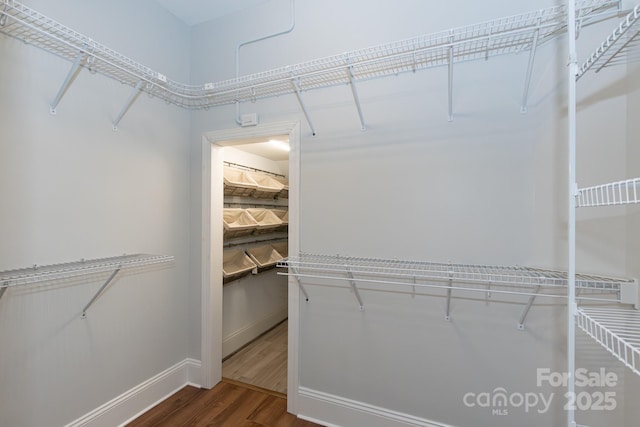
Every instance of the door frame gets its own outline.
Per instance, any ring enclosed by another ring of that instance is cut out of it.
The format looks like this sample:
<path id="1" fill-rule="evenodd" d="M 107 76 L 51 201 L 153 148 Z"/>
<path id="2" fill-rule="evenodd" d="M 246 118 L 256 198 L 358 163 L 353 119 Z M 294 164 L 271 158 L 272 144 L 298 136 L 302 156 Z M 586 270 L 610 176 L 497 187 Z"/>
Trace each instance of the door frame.
<path id="1" fill-rule="evenodd" d="M 300 122 L 280 122 L 249 127 L 207 132 L 202 135 L 202 184 L 201 249 L 202 253 L 201 276 L 201 387 L 211 388 L 222 380 L 222 343 L 223 339 L 222 320 L 223 301 L 222 292 L 222 252 L 212 248 L 223 248 L 223 234 L 221 226 L 211 226 L 223 223 L 223 148 L 250 138 L 265 137 L 288 134 L 290 147 L 289 158 L 289 253 L 299 254 L 300 139 Z M 289 275 L 288 280 L 288 348 L 287 411 L 297 415 L 299 377 L 299 313 L 300 291 L 295 279 Z M 217 193 L 211 193 L 214 188 L 221 188 Z"/>

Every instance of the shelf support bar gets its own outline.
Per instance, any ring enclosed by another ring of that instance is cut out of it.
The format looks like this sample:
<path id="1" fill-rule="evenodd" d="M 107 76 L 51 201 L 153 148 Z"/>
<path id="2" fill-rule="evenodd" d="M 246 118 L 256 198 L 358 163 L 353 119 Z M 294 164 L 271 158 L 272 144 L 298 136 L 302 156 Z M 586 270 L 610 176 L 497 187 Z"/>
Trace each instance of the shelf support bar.
<path id="1" fill-rule="evenodd" d="M 293 272 L 299 287 L 305 297 L 305 301 L 309 303 L 309 296 L 305 288 L 302 283 L 300 276 L 299 278 L 299 273 L 298 269 L 292 266 L 291 265 L 291 269 Z"/>
<path id="2" fill-rule="evenodd" d="M 50 114 L 55 115 L 57 106 L 71 84 L 74 78 L 80 67 L 81 61 L 84 55 L 84 52 L 80 52 L 75 59 L 70 70 L 69 71 L 58 92 L 53 100 L 50 105 Z"/>
<path id="3" fill-rule="evenodd" d="M 0 288 L 0 300 L 6 291 L 8 287 L 8 282 L 4 284 L 7 285 Z"/>
<path id="4" fill-rule="evenodd" d="M 7 13 L 9 5 L 6 1 L 4 4 L 4 6 L 2 12 L 1 14 L 0 12 L 0 27 L 4 27 L 6 24 L 8 20 L 8 13 Z"/>
<path id="5" fill-rule="evenodd" d="M 536 298 L 536 296 L 535 295 L 531 295 L 529 299 L 527 304 L 524 309 L 521 317 L 518 324 L 518 329 L 522 331 L 523 330 L 525 329 L 525 322 L 529 312 Z M 540 292 L 541 287 L 542 286 L 538 285 L 534 293 L 536 294 Z"/>
<path id="6" fill-rule="evenodd" d="M 449 48 L 448 73 L 448 121 L 451 122 L 453 121 L 453 71 L 454 49 L 452 45 Z"/>
<path id="7" fill-rule="evenodd" d="M 86 306 L 84 308 L 83 307 L 81 319 L 86 319 L 86 312 L 88 309 L 102 293 L 104 290 L 111 282 L 119 272 L 121 270 L 121 266 L 118 266 L 111 274 L 109 277 L 96 293 Z"/>
<path id="8" fill-rule="evenodd" d="M 568 71 L 568 92 L 567 111 L 568 133 L 568 207 L 568 269 L 567 276 L 568 280 L 567 323 L 567 370 L 568 374 L 567 387 L 567 392 L 569 396 L 575 395 L 576 387 L 575 380 L 576 358 L 576 311 L 577 307 L 576 298 L 576 199 L 575 195 L 576 179 L 576 126 L 577 104 L 577 89 L 576 80 L 578 76 L 576 37 L 576 1 L 568 0 L 568 18 L 567 22 L 569 62 Z M 567 412 L 567 427 L 576 427 L 576 418 L 575 409 L 570 405 Z"/>
<path id="9" fill-rule="evenodd" d="M 143 80 L 139 80 L 131 93 L 125 103 L 125 104 L 114 121 L 113 124 L 113 130 L 116 131 L 118 130 L 118 125 L 119 123 L 135 100 L 141 89 L 142 88 Z"/>
<path id="10" fill-rule="evenodd" d="M 298 101 L 302 109 L 306 119 L 311 129 L 312 133 L 313 136 L 317 135 L 316 134 L 314 127 L 307 110 L 301 95 L 301 91 L 299 85 L 298 78 L 296 78 L 292 80 L 292 81 L 296 94 Z"/>
<path id="11" fill-rule="evenodd" d="M 538 18 L 538 27 L 534 33 L 528 63 L 523 94 L 522 101 L 521 109 L 521 113 L 523 114 L 527 113 L 528 108 L 527 107 L 528 99 L 530 88 L 531 80 L 535 59 L 538 43 L 540 30 L 539 28 L 540 22 L 540 18 Z"/>
<path id="12" fill-rule="evenodd" d="M 364 309 L 364 305 L 361 298 L 360 294 L 355 281 L 351 268 L 347 266 L 345 266 L 347 273 L 349 277 L 349 282 L 354 293 L 358 301 L 359 305 L 359 308 L 362 312 Z"/>
<path id="13" fill-rule="evenodd" d="M 364 131 L 366 130 L 366 125 L 364 119 L 362 110 L 359 97 L 355 83 L 354 78 L 353 71 L 353 67 L 349 66 L 347 69 L 348 76 L 352 92 L 357 109 L 361 125 L 361 130 Z"/>
<path id="14" fill-rule="evenodd" d="M 446 310 L 445 318 L 446 322 L 451 320 L 450 309 L 451 300 L 453 283 L 452 272 L 450 272 L 450 277 L 448 281 L 447 295 Z"/>

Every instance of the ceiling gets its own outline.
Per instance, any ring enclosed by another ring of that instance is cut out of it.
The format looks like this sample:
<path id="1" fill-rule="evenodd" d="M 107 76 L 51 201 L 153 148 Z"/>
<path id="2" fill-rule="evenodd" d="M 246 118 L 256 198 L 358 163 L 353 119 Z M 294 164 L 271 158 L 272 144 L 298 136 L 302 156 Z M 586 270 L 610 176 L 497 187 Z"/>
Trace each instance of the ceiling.
<path id="1" fill-rule="evenodd" d="M 166 9 L 182 21 L 191 26 L 214 19 L 229 15 L 244 9 L 250 8 L 267 2 L 270 0 L 154 0 L 160 5 Z"/>
<path id="2" fill-rule="evenodd" d="M 281 141 L 288 145 L 288 135 L 280 135 L 267 138 L 255 138 L 236 141 L 221 142 L 220 145 L 227 146 L 231 146 L 236 149 L 275 161 L 285 161 L 289 159 L 289 152 L 282 149 L 279 144 L 275 145 L 267 140 L 273 139 Z"/>

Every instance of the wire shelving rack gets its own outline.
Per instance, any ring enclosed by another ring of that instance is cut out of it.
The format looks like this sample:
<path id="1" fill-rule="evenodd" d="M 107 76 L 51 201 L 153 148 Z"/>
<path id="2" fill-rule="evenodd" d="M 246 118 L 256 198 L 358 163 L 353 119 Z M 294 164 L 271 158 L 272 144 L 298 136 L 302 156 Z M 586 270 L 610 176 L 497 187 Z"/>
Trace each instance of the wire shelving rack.
<path id="1" fill-rule="evenodd" d="M 568 372 L 574 373 L 576 359 L 575 332 L 576 326 L 585 332 L 628 367 L 636 374 L 640 375 L 640 317 L 637 296 L 633 305 L 636 310 L 627 309 L 578 306 L 577 294 L 579 277 L 575 274 L 576 256 L 576 208 L 634 204 L 638 202 L 637 186 L 640 179 L 633 179 L 579 189 L 576 180 L 576 161 L 577 83 L 590 69 L 598 72 L 607 67 L 623 64 L 640 59 L 637 42 L 640 27 L 637 23 L 640 17 L 640 4 L 631 11 L 606 39 L 580 67 L 577 62 L 575 34 L 569 33 L 569 62 L 568 116 L 569 174 L 568 178 L 569 198 L 568 242 L 569 276 L 568 327 Z M 569 394 L 575 394 L 575 379 L 570 375 L 567 388 Z M 575 410 L 571 408 L 568 412 L 568 426 L 575 425 Z"/>
<path id="2" fill-rule="evenodd" d="M 356 82 L 441 66 L 453 67 L 454 63 L 528 51 L 531 55 L 527 75 L 523 100 L 523 110 L 526 106 L 527 93 L 536 47 L 565 32 L 567 24 L 567 6 L 558 6 L 372 47 L 226 80 L 195 85 L 180 83 L 172 80 L 164 74 L 143 65 L 112 49 L 14 0 L 0 0 L 0 32 L 51 52 L 72 62 L 72 69 L 51 106 L 52 114 L 71 81 L 70 77 L 82 67 L 114 79 L 134 88 L 132 95 L 114 123 L 114 129 L 136 94 L 141 91 L 183 108 L 200 109 L 295 93 L 306 113 L 300 94 L 304 91 L 344 84 L 353 85 L 356 104 L 360 108 L 355 87 Z M 582 0 L 576 17 L 581 26 L 618 11 L 620 0 Z M 452 82 L 450 77 L 450 94 Z"/>
<path id="3" fill-rule="evenodd" d="M 576 322 L 580 328 L 632 370 L 636 374 L 640 375 L 640 315 L 638 311 L 618 308 L 604 308 L 580 307 L 576 310 Z M 598 72 L 607 67 L 626 64 L 640 59 L 640 52 L 638 44 L 640 31 L 640 3 L 624 18 L 607 38 L 590 56 L 577 71 L 576 80 L 578 80 L 590 70 Z M 578 189 L 575 200 L 576 207 L 598 207 L 636 204 L 640 202 L 639 192 L 640 178 L 626 180 Z"/>
<path id="4" fill-rule="evenodd" d="M 486 295 L 495 294 L 513 296 L 528 296 L 523 314 L 517 326 L 522 330 L 529 311 L 536 298 L 567 299 L 568 276 L 567 272 L 526 267 L 518 267 L 427 262 L 353 257 L 336 255 L 321 255 L 302 253 L 279 262 L 277 266 L 290 270 L 278 274 L 293 276 L 297 279 L 300 287 L 308 302 L 310 298 L 306 287 L 314 285 L 323 286 L 322 280 L 331 280 L 331 287 L 336 282 L 347 283 L 354 292 L 360 308 L 364 310 L 364 301 L 359 291 L 365 289 L 374 291 L 381 290 L 377 285 L 391 285 L 395 291 L 402 293 L 408 292 L 407 287 L 414 293 L 416 288 L 425 289 L 437 289 L 446 291 L 447 307 L 445 317 L 448 321 L 450 317 L 450 302 L 454 292 L 480 292 Z M 578 299 L 582 301 L 633 304 L 637 304 L 637 283 L 633 280 L 583 274 L 576 276 L 576 286 L 580 292 Z"/>
<path id="5" fill-rule="evenodd" d="M 115 277 L 123 269 L 173 262 L 175 257 L 166 255 L 135 254 L 79 261 L 41 266 L 34 265 L 33 267 L 4 271 L 0 272 L 0 299 L 9 288 L 61 280 L 105 272 L 112 273 L 95 294 L 91 300 L 84 308 L 82 312 L 85 319 L 87 310 Z"/>
<path id="6" fill-rule="evenodd" d="M 580 307 L 577 312 L 576 322 L 579 327 L 635 373 L 640 376 L 640 312 L 636 310 L 612 308 Z"/>
<path id="7" fill-rule="evenodd" d="M 580 79 L 587 72 L 592 69 L 598 72 L 607 67 L 628 63 L 628 62 L 640 60 L 640 51 L 638 48 L 640 29 L 640 3 L 625 17 L 607 38 L 590 56 L 582 65 L 579 69 L 576 79 Z"/>
<path id="8" fill-rule="evenodd" d="M 620 205 L 635 204 L 640 202 L 640 178 L 636 178 L 617 182 L 580 189 L 578 190 L 577 201 L 577 207 L 590 207 Z"/>

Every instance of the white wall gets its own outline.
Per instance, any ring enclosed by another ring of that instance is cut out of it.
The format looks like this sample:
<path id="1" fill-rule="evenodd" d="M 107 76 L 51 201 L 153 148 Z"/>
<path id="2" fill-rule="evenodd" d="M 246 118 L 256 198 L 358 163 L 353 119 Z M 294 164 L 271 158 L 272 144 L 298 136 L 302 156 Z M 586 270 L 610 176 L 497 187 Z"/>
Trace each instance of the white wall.
<path id="1" fill-rule="evenodd" d="M 141 252 L 174 255 L 175 264 L 120 274 L 89 310 L 87 320 L 80 320 L 80 311 L 106 279 L 107 274 L 7 290 L 0 304 L 0 426 L 63 426 L 186 358 L 188 345 L 189 205 L 188 113 L 145 95 L 139 97 L 122 121 L 118 132 L 111 131 L 111 123 L 129 95 L 131 88 L 83 69 L 62 100 L 56 116 L 49 115 L 49 105 L 72 65 L 67 61 L 8 37 L 0 36 L 0 198 L 0 270 Z M 188 29 L 150 1 L 87 2 L 74 0 L 52 2 L 32 0 L 26 4 L 180 81 L 189 79 Z"/>
<path id="2" fill-rule="evenodd" d="M 455 66 L 454 123 L 447 123 L 447 76 L 444 68 L 359 84 L 358 88 L 368 129 L 362 133 L 348 86 L 303 93 L 318 135 L 313 138 L 294 95 L 241 105 L 241 112 L 257 112 L 262 122 L 297 120 L 303 122 L 301 148 L 301 249 L 307 252 L 410 259 L 566 268 L 566 137 L 566 51 L 563 39 L 540 47 L 531 89 L 528 115 L 519 112 L 527 55 L 503 57 Z M 463 394 L 505 388 L 512 392 L 536 391 L 536 368 L 566 370 L 565 308 L 538 304 L 531 310 L 524 333 L 514 329 L 524 301 L 514 305 L 454 299 L 452 323 L 443 321 L 445 300 L 363 292 L 366 310 L 358 311 L 354 296 L 343 290 L 309 286 L 311 301 L 301 306 L 301 386 L 309 390 L 453 425 L 560 425 L 565 418 L 560 395 L 550 413 L 533 415 L 516 410 L 502 418 L 483 410 L 466 408 L 462 403 Z M 241 70 L 245 74 L 547 6 L 554 2 L 450 2 L 434 4 L 407 0 L 391 4 L 357 1 L 297 2 L 297 25 L 293 33 L 242 49 Z M 587 185 L 624 170 L 626 133 L 625 94 L 615 82 L 623 71 L 615 71 L 581 87 L 579 181 Z M 192 51 L 211 53 L 192 57 L 192 81 L 213 81 L 234 77 L 234 54 L 237 43 L 284 29 L 288 23 L 288 1 L 277 0 L 220 21 L 200 25 L 192 29 Z M 621 275 L 626 271 L 626 220 L 588 213 L 579 218 L 578 263 L 580 271 Z M 194 114 L 192 122 L 192 159 L 199 160 L 201 133 L 235 127 L 233 106 Z M 339 425 L 347 425 L 344 413 L 323 410 L 311 400 L 301 400 L 301 413 Z M 581 58 L 597 46 L 614 25 L 610 23 L 581 32 Z M 580 421 L 588 424 L 590 419 L 609 425 L 624 425 L 624 410 L 599 415 L 580 414 Z M 596 348 L 578 361 L 589 366 L 618 366 Z M 194 212 L 199 209 L 199 170 L 192 173 Z M 632 399 L 635 391 L 622 389 L 618 400 Z M 199 235 L 198 223 L 192 220 L 192 235 Z M 191 354 L 199 354 L 197 345 L 190 347 Z"/>

